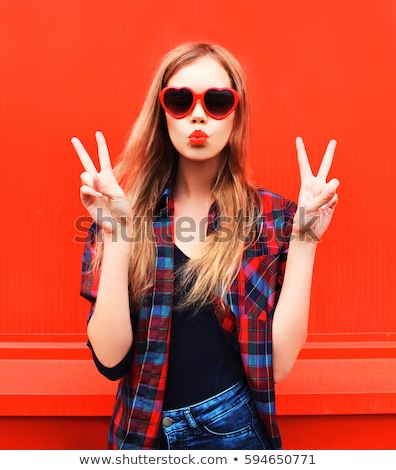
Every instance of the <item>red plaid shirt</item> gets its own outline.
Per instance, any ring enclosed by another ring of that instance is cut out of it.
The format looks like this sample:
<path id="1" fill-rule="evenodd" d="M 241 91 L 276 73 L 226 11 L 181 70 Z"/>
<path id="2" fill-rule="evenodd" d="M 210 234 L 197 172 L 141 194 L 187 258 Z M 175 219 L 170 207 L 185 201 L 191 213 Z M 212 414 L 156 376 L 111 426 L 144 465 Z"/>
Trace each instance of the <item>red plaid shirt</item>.
<path id="1" fill-rule="evenodd" d="M 293 202 L 267 190 L 260 190 L 263 202 L 262 233 L 257 242 L 245 251 L 241 268 L 226 297 L 227 309 L 215 308 L 216 315 L 227 337 L 238 344 L 247 379 L 255 401 L 259 415 L 273 444 L 274 449 L 281 449 L 281 442 L 275 414 L 275 399 L 272 363 L 272 320 L 283 279 L 292 222 L 296 207 Z M 134 348 L 131 370 L 120 379 L 109 431 L 109 449 L 158 449 L 162 411 L 166 382 L 174 283 L 173 262 L 173 203 L 169 185 L 164 191 L 157 207 L 153 225 L 156 247 L 155 276 L 153 289 L 145 296 L 139 311 L 132 315 L 134 334 Z M 98 279 L 91 276 L 90 269 L 95 250 L 96 228 L 95 223 L 90 229 L 83 257 L 83 265 L 81 295 L 91 301 L 92 305 L 89 317 L 93 314 L 97 292 Z M 216 222 L 216 209 L 214 204 L 209 212 L 210 227 L 214 229 Z"/>

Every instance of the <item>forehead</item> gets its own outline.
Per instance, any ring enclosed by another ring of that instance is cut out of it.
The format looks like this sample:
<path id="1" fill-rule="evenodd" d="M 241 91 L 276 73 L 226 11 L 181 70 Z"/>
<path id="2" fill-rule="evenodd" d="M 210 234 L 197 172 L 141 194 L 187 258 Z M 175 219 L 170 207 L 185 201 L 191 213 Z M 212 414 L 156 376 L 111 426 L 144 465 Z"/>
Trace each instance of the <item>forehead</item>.
<path id="1" fill-rule="evenodd" d="M 191 88 L 198 93 L 212 87 L 231 87 L 231 80 L 225 68 L 218 62 L 209 56 L 200 58 L 189 64 L 179 69 L 169 80 L 167 86 L 183 87 L 183 86 Z"/>

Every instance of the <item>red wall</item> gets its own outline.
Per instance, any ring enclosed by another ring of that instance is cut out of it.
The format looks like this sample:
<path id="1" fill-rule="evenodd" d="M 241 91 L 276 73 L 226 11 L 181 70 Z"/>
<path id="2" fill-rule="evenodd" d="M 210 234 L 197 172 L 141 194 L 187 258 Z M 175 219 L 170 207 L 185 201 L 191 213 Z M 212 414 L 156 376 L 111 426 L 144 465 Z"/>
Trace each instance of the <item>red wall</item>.
<path id="1" fill-rule="evenodd" d="M 395 168 L 394 124 L 396 68 L 396 8 L 394 0 L 348 1 L 287 0 L 280 2 L 250 0 L 217 2 L 202 0 L 189 7 L 184 1 L 150 2 L 91 0 L 52 1 L 0 0 L 0 43 L 1 51 L 0 100 L 2 217 L 1 302 L 0 332 L 84 332 L 87 306 L 78 295 L 81 245 L 73 243 L 75 219 L 86 214 L 79 203 L 79 175 L 82 169 L 69 140 L 75 134 L 94 152 L 94 131 L 101 128 L 107 137 L 113 156 L 117 155 L 126 133 L 137 114 L 156 66 L 166 51 L 181 42 L 201 39 L 220 43 L 232 50 L 246 68 L 253 106 L 253 137 L 252 158 L 258 182 L 295 199 L 300 185 L 293 141 L 297 135 L 303 135 L 314 169 L 318 164 L 328 140 L 333 137 L 339 142 L 332 174 L 341 180 L 340 203 L 334 222 L 319 251 L 314 284 L 311 320 L 311 332 L 377 332 L 396 331 L 396 297 L 391 293 L 396 280 L 396 252 L 391 248 L 396 225 L 393 213 L 393 183 Z"/>
<path id="2" fill-rule="evenodd" d="M 341 179 L 340 202 L 333 222 L 318 251 L 310 321 L 311 336 L 343 334 L 355 337 L 390 339 L 396 331 L 396 298 L 394 294 L 396 253 L 393 247 L 395 228 L 393 183 L 396 166 L 394 135 L 396 100 L 396 4 L 394 0 L 343 0 L 225 1 L 200 0 L 190 4 L 180 0 L 138 2 L 131 0 L 36 0 L 0 0 L 0 70 L 1 195 L 0 330 L 3 342 L 18 340 L 18 336 L 84 334 L 88 305 L 79 295 L 80 268 L 83 245 L 74 242 L 79 218 L 86 215 L 79 201 L 79 175 L 82 169 L 69 139 L 76 134 L 94 154 L 94 131 L 100 128 L 106 135 L 112 155 L 116 157 L 128 129 L 138 113 L 153 74 L 164 53 L 181 42 L 200 40 L 219 42 L 238 56 L 247 73 L 253 113 L 252 160 L 257 182 L 296 200 L 300 182 L 294 146 L 295 136 L 302 135 L 315 170 L 329 138 L 337 138 L 338 146 L 331 175 Z"/>

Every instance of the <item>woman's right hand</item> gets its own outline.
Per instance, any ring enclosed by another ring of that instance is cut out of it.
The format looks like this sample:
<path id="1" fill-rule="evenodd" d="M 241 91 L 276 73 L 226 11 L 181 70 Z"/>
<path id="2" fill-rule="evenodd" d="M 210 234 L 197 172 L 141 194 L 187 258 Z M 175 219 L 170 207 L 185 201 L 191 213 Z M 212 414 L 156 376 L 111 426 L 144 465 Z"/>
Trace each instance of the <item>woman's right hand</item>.
<path id="1" fill-rule="evenodd" d="M 120 224 L 127 224 L 131 219 L 131 205 L 125 193 L 118 183 L 114 175 L 106 142 L 102 133 L 99 130 L 95 135 L 98 148 L 100 171 L 98 172 L 90 156 L 79 139 L 74 136 L 71 141 L 85 170 L 81 175 L 81 179 L 82 185 L 80 189 L 80 195 L 82 203 L 91 216 L 104 231 L 110 233 L 116 231 Z"/>

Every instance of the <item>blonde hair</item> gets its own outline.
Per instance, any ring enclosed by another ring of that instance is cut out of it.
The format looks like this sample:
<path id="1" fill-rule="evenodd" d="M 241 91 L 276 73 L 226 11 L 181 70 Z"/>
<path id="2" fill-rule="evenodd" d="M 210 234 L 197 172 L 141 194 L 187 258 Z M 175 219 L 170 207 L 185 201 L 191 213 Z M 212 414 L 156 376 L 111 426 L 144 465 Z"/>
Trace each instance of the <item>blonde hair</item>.
<path id="1" fill-rule="evenodd" d="M 153 212 L 166 185 L 177 169 L 178 154 L 171 142 L 167 130 L 165 116 L 158 98 L 161 90 L 179 69 L 202 57 L 208 56 L 218 61 L 229 74 L 232 85 L 238 93 L 240 100 L 235 112 L 233 131 L 229 142 L 222 152 L 221 164 L 217 176 L 212 185 L 213 196 L 217 204 L 219 228 L 207 236 L 197 255 L 187 263 L 183 273 L 184 282 L 182 288 L 189 283 L 193 285 L 185 304 L 202 305 L 211 300 L 213 294 L 217 295 L 223 300 L 238 271 L 248 235 L 252 241 L 257 225 L 257 205 L 259 200 L 256 188 L 249 183 L 247 158 L 250 132 L 250 111 L 244 74 L 239 62 L 226 50 L 220 46 L 203 43 L 192 43 L 182 45 L 169 52 L 164 58 L 155 75 L 140 113 L 132 129 L 114 170 L 117 178 L 130 200 L 134 217 L 134 236 L 137 241 L 132 243 L 129 274 L 133 301 L 139 302 L 143 293 L 152 286 L 155 266 L 155 249 L 152 230 Z M 223 240 L 226 232 L 228 240 Z"/>

